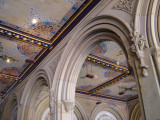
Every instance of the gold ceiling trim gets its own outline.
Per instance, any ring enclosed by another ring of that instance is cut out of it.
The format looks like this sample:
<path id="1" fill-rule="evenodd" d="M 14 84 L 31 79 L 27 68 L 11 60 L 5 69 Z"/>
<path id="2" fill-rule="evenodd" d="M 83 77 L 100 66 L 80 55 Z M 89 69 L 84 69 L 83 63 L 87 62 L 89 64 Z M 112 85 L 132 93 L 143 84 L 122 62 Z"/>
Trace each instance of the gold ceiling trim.
<path id="1" fill-rule="evenodd" d="M 94 55 L 92 55 L 90 54 L 87 58 L 86 60 L 97 64 L 100 65 L 101 65 L 108 68 L 114 69 L 116 71 L 120 71 L 126 73 L 130 73 L 128 69 L 128 68 L 118 65 L 109 61 L 103 59 Z"/>
<path id="2" fill-rule="evenodd" d="M 28 36 L 24 34 L 22 34 L 18 32 L 12 30 L 4 27 L 2 26 L 0 26 L 0 33 L 1 35 L 9 37 L 20 41 L 28 43 L 41 47 L 47 48 L 51 48 L 51 45 L 46 42 L 40 40 L 33 37 Z"/>
<path id="3" fill-rule="evenodd" d="M 14 76 L 1 73 L 0 72 L 0 77 L 5 78 L 11 79 L 14 80 L 19 80 L 19 77 L 16 77 Z"/>
<path id="4" fill-rule="evenodd" d="M 70 26 L 81 13 L 93 2 L 93 0 L 89 0 L 91 1 L 86 4 L 88 5 L 85 5 L 85 7 L 72 19 L 70 23 L 69 21 L 69 24 L 57 35 L 59 36 L 55 36 L 57 37 L 52 41 L 52 44 L 58 39 L 60 35 L 62 35 L 65 30 Z"/>

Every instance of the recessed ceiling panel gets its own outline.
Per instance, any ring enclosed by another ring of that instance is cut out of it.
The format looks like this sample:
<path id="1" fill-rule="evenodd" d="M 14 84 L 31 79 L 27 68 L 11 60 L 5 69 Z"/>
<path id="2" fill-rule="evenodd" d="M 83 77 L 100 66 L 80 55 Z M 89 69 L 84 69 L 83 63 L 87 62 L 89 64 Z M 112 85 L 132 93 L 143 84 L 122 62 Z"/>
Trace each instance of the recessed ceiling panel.
<path id="1" fill-rule="evenodd" d="M 79 77 L 77 85 L 77 89 L 80 89 L 86 91 L 90 90 L 99 85 L 112 79 L 117 77 L 118 76 L 122 74 L 122 72 L 120 72 L 104 67 L 103 66 L 88 62 L 85 62 L 82 67 Z M 87 74 L 95 76 L 92 78 L 87 77 Z"/>
<path id="2" fill-rule="evenodd" d="M 96 48 L 92 49 L 94 50 L 90 52 L 90 54 L 100 57 L 103 59 L 105 59 L 118 64 L 124 66 L 128 67 L 126 66 L 128 66 L 125 55 L 123 51 L 120 46 L 116 43 L 112 41 L 106 41 L 101 43 L 94 47 Z"/>
<path id="3" fill-rule="evenodd" d="M 3 74 L 9 75 L 17 77 L 22 73 L 31 62 L 31 60 L 34 60 L 35 58 L 42 49 L 43 48 L 39 47 L 26 43 L 9 38 L 0 36 L 0 73 Z"/>
<path id="4" fill-rule="evenodd" d="M 0 24 L 2 24 L 31 34 L 41 37 L 47 40 L 49 40 L 69 19 L 74 13 L 82 4 L 85 0 L 3 0 L 0 4 Z"/>
<path id="5" fill-rule="evenodd" d="M 7 91 L 14 82 L 15 82 L 17 81 L 11 78 L 5 77 L 0 76 L 0 100 L 1 98 Z"/>
<path id="6" fill-rule="evenodd" d="M 135 79 L 133 76 L 129 76 L 124 79 L 116 83 L 105 88 L 98 91 L 97 93 L 104 95 L 115 97 L 121 98 L 124 99 L 128 99 L 133 97 L 137 95 L 137 91 Z"/>

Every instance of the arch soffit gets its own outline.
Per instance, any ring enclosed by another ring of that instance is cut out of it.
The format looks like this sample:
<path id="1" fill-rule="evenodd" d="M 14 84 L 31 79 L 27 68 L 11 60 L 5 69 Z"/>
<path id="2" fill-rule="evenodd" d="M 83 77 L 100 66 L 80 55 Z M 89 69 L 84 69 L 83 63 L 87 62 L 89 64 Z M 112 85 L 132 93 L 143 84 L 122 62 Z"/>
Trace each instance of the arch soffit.
<path id="1" fill-rule="evenodd" d="M 11 96 L 7 98 L 9 98 L 6 105 L 5 106 L 3 114 L 2 119 L 5 119 L 6 115 L 9 117 L 9 114 L 11 118 L 12 113 L 8 113 L 13 111 L 10 110 L 13 110 L 16 105 L 17 105 L 19 109 L 18 101 L 18 97 L 16 93 L 14 92 L 10 95 Z M 14 105 L 13 103 L 14 101 Z"/>
<path id="2" fill-rule="evenodd" d="M 36 89 L 35 87 L 39 87 L 34 83 L 41 84 L 43 83 L 37 80 L 41 78 L 43 78 L 41 80 L 45 81 L 48 85 L 49 89 L 50 87 L 50 82 L 48 78 L 48 76 L 45 70 L 40 70 L 34 74 L 32 76 L 31 75 L 29 80 L 28 80 L 23 92 L 20 102 L 21 105 L 23 105 L 21 108 L 21 114 L 19 114 L 23 116 L 23 114 L 25 111 L 25 106 L 28 100 L 28 96 L 29 97 L 31 92 L 33 89 L 32 88 L 34 87 Z"/>
<path id="3" fill-rule="evenodd" d="M 87 23 L 82 28 L 78 30 L 76 34 L 74 32 L 74 34 L 68 43 L 63 53 L 62 54 L 60 61 L 58 64 L 55 74 L 54 79 L 59 81 L 57 84 L 57 95 L 59 100 L 69 100 L 73 101 L 74 99 L 73 98 L 75 93 L 73 92 L 75 88 L 76 81 L 81 67 L 83 63 L 83 62 L 89 53 L 89 50 L 98 43 L 107 40 L 113 40 L 119 43 L 123 50 L 124 49 L 127 54 L 128 60 L 131 56 L 130 51 L 130 30 L 124 25 L 122 21 L 121 21 L 116 18 L 109 16 L 100 16 L 91 20 Z"/>
<path id="4" fill-rule="evenodd" d="M 78 118 L 83 118 L 81 119 L 83 120 L 87 120 L 88 118 L 86 112 L 78 101 L 75 101 L 75 106 L 74 110 L 76 114 L 77 116 L 78 114 Z M 79 117 L 79 116 L 80 116 L 81 117 Z"/>
<path id="5" fill-rule="evenodd" d="M 40 120 L 44 111 L 49 107 L 49 96 L 47 96 L 42 99 L 41 100 L 38 104 L 38 105 L 35 106 L 35 111 L 36 111 L 35 115 L 35 119 L 38 120 Z"/>
<path id="6" fill-rule="evenodd" d="M 154 0 L 150 2 L 149 7 L 150 9 L 148 11 L 148 16 L 147 20 L 148 22 L 147 26 L 152 29 L 148 29 L 148 31 L 147 29 L 149 41 L 152 47 L 153 46 L 155 46 L 156 49 L 160 49 L 160 44 L 158 40 L 159 40 L 159 34 L 160 32 L 158 27 L 156 26 L 160 25 L 158 23 L 159 21 L 158 16 L 159 18 L 160 1 L 158 0 Z M 153 45 L 152 44 L 153 41 Z"/>
<path id="7" fill-rule="evenodd" d="M 43 80 L 45 80 L 48 85 L 49 89 L 50 87 L 50 81 L 49 81 L 47 72 L 44 70 L 40 70 L 34 74 L 32 75 L 34 76 L 30 76 L 29 80 L 28 80 L 23 92 L 20 103 L 22 103 L 20 104 L 24 103 L 25 99 L 27 101 L 26 99 L 30 92 L 32 88 L 35 84 L 39 78 L 43 78 Z"/>
<path id="8" fill-rule="evenodd" d="M 141 112 L 140 105 L 141 104 L 137 103 L 131 113 L 130 120 L 139 120 L 142 115 Z"/>

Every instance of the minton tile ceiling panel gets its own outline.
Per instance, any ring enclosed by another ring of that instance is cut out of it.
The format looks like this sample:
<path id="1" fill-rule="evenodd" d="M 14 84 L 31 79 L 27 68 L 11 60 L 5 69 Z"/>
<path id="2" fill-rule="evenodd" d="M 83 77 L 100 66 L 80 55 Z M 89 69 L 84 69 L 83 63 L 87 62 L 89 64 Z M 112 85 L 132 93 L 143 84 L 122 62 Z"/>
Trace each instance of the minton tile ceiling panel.
<path id="1" fill-rule="evenodd" d="M 3 36 L 0 36 L 0 98 L 2 98 L 4 94 L 6 94 L 9 89 L 18 82 L 20 77 L 21 77 L 24 72 L 26 72 L 27 68 L 32 64 L 28 62 L 26 61 L 28 60 L 32 60 L 36 59 L 36 58 L 41 51 L 42 49 L 41 47 L 30 45 L 32 44 L 24 43 L 22 42 L 14 39 Z"/>
<path id="2" fill-rule="evenodd" d="M 99 44 L 96 46 L 95 47 L 92 52 L 89 53 L 96 56 L 97 56 L 110 61 L 114 63 L 116 63 L 120 65 L 128 67 L 128 66 L 125 55 L 123 51 L 120 46 L 116 43 L 111 41 L 107 41 L 103 42 Z"/>
<path id="3" fill-rule="evenodd" d="M 48 40 L 53 37 L 54 34 L 65 24 L 78 8 L 82 5 L 85 0 L 3 0 L 0 7 L 0 24 L 6 25 L 25 32 L 41 37 L 47 40 Z"/>
<path id="4" fill-rule="evenodd" d="M 77 85 L 77 89 L 82 89 L 80 90 L 88 91 L 99 85 L 112 79 L 117 77 L 118 76 L 122 74 L 122 72 L 120 72 L 107 68 L 104 67 L 99 65 L 87 62 L 85 62 L 82 67 L 81 70 L 81 71 L 78 78 Z M 95 77 L 93 78 L 89 78 L 85 76 L 88 74 L 92 75 Z"/>
<path id="5" fill-rule="evenodd" d="M 1 77 L 0 75 L 0 98 L 5 94 L 12 84 L 16 82 L 17 81 L 11 78 L 5 77 Z"/>
<path id="6" fill-rule="evenodd" d="M 135 79 L 133 76 L 129 76 L 119 82 L 116 83 L 105 88 L 98 91 L 97 93 L 99 94 L 106 95 L 114 97 L 122 98 L 123 99 L 127 99 L 131 98 L 135 96 L 137 96 L 137 91 Z"/>
<path id="7" fill-rule="evenodd" d="M 95 62 L 92 60 L 87 59 L 84 63 L 81 69 L 78 80 L 76 88 L 78 93 L 86 94 L 90 94 L 94 96 L 104 97 L 117 100 L 128 101 L 137 98 L 137 91 L 135 79 L 131 73 L 127 73 L 124 71 L 118 71 L 118 67 L 122 67 L 123 66 L 127 69 L 128 67 L 127 60 L 123 51 L 120 46 L 116 43 L 111 41 L 107 41 L 99 44 L 91 51 L 89 56 L 93 56 L 98 61 L 105 61 L 112 65 L 110 66 L 105 66 L 105 63 L 104 65 L 99 62 Z M 89 78 L 85 76 L 89 74 L 95 77 Z M 113 69 L 113 64 L 115 65 L 115 69 Z"/>
<path id="8" fill-rule="evenodd" d="M 42 48 L 26 43 L 9 38 L 0 36 L 0 73 L 3 74 L 9 75 L 17 77 L 24 71 L 29 64 L 29 63 L 26 62 L 26 59 L 32 60 L 35 59 L 35 58 L 42 49 Z"/>

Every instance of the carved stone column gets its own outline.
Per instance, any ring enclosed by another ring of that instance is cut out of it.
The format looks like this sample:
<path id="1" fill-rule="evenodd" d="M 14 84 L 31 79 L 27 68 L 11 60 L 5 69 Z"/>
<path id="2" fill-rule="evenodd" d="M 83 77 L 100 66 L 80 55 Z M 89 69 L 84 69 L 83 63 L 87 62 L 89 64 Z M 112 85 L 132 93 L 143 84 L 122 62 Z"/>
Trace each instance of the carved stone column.
<path id="1" fill-rule="evenodd" d="M 138 86 L 139 95 L 139 99 L 141 104 L 141 109 L 143 110 L 144 108 L 144 120 L 156 120 L 160 119 L 160 103 L 159 105 L 160 99 L 160 93 L 158 81 L 157 75 L 155 71 L 155 65 L 153 64 L 154 62 L 152 58 L 146 41 L 141 34 L 135 31 L 133 32 L 135 33 L 131 34 L 131 39 L 133 43 L 131 46 L 131 52 L 133 53 L 133 57 L 134 61 L 132 65 L 134 73 L 135 78 Z M 131 61 L 130 59 L 129 63 Z"/>
<path id="2" fill-rule="evenodd" d="M 55 112 L 55 108 L 56 110 L 55 105 L 56 102 L 55 97 L 55 92 L 51 90 L 50 91 L 50 100 L 49 104 L 50 110 L 50 119 L 53 120 L 54 120 Z"/>

